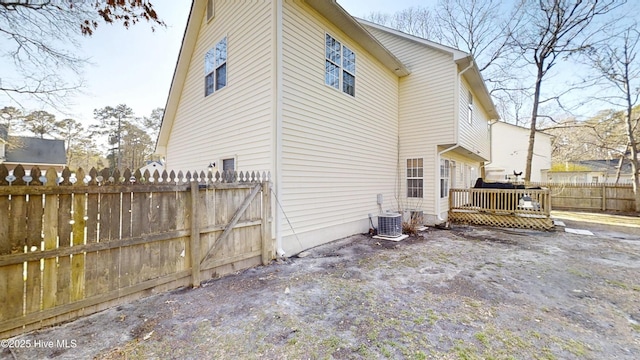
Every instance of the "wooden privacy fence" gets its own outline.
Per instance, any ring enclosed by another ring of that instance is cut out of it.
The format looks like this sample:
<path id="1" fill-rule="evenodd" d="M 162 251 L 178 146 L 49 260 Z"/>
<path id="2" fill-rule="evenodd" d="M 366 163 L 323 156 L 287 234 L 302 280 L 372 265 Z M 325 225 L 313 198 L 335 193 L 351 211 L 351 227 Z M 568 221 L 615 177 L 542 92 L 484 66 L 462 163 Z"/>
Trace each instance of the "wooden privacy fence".
<path id="1" fill-rule="evenodd" d="M 609 184 L 605 183 L 597 184 L 592 183 L 576 184 L 552 183 L 531 183 L 532 186 L 538 186 L 548 188 L 552 196 L 552 205 L 554 209 L 573 210 L 608 211 L 635 212 L 635 202 L 632 184 Z"/>
<path id="2" fill-rule="evenodd" d="M 450 221 L 455 222 L 502 227 L 527 228 L 547 230 L 553 228 L 553 222 L 550 217 L 551 201 L 549 190 L 523 189 L 496 189 L 472 188 L 470 189 L 450 189 L 449 198 L 449 211 L 448 216 Z"/>
<path id="3" fill-rule="evenodd" d="M 86 177 L 81 168 L 74 175 L 66 168 L 60 176 L 51 168 L 41 177 L 39 168 L 32 168 L 28 177 L 21 165 L 16 168 L 11 176 L 0 163 L 0 305 L 0 339 L 85 315 L 153 293 L 189 285 L 198 286 L 201 280 L 257 265 L 269 263 L 275 253 L 271 227 L 271 198 L 269 176 L 264 173 L 165 173 L 145 174 L 92 169 Z"/>

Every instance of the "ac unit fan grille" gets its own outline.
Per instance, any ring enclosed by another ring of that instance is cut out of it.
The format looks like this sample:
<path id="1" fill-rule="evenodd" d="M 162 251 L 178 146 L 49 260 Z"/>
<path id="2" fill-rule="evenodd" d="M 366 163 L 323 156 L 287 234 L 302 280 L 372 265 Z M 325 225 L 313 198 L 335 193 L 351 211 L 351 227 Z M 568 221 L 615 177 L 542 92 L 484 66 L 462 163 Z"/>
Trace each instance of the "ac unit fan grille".
<path id="1" fill-rule="evenodd" d="M 388 237 L 397 237 L 402 235 L 402 219 L 401 214 L 397 213 L 388 213 L 384 214 L 380 214 L 378 217 L 378 235 Z"/>

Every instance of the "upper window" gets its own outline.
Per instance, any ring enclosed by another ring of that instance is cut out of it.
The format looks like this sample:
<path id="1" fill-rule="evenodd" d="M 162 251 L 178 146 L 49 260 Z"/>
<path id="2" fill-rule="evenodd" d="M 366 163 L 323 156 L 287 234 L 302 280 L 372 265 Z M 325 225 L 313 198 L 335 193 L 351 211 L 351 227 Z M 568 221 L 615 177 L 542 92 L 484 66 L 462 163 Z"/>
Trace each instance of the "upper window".
<path id="1" fill-rule="evenodd" d="M 415 158 L 413 159 L 407 159 L 407 197 L 412 198 L 423 198 L 423 158 Z"/>
<path id="2" fill-rule="evenodd" d="M 473 96 L 471 92 L 469 90 L 468 95 L 468 122 L 471 124 L 473 120 Z"/>
<path id="3" fill-rule="evenodd" d="M 342 88 L 342 91 L 354 97 L 355 95 L 356 54 L 347 47 L 343 45 L 330 35 L 326 34 L 325 41 L 325 83 L 330 86 L 336 89 Z"/>
<path id="4" fill-rule="evenodd" d="M 205 97 L 213 93 L 213 92 L 221 89 L 226 86 L 227 79 L 226 72 L 227 50 L 227 38 L 225 37 L 206 53 L 205 58 Z"/>
<path id="5" fill-rule="evenodd" d="M 214 1 L 212 0 L 208 0 L 207 5 L 207 19 L 208 21 L 212 19 L 213 18 L 215 14 L 214 7 Z"/>

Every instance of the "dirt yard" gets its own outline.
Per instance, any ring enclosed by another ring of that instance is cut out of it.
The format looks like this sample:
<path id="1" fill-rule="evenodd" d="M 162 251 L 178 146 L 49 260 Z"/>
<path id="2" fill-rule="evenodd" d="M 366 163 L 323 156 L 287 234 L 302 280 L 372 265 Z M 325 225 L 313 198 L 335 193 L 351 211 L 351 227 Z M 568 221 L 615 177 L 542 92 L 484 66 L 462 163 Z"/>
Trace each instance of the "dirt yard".
<path id="1" fill-rule="evenodd" d="M 550 232 L 458 226 L 450 230 L 430 230 L 401 242 L 375 240 L 363 235 L 352 237 L 310 250 L 307 257 L 289 259 L 208 282 L 198 289 L 185 289 L 158 295 L 59 326 L 12 339 L 35 344 L 39 340 L 40 347 L 0 349 L 0 359 L 91 359 L 369 359 L 373 358 L 440 359 L 638 359 L 640 349 L 640 228 L 566 220 L 569 227 L 592 230 L 594 236 L 565 233 L 562 227 Z M 41 347 L 50 341 L 54 347 Z"/>

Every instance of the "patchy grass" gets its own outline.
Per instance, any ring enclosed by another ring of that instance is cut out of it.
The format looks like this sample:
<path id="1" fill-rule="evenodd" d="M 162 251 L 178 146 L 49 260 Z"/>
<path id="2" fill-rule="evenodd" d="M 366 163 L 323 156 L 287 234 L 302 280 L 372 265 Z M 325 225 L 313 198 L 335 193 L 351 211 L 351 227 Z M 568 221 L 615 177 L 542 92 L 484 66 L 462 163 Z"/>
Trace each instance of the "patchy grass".
<path id="1" fill-rule="evenodd" d="M 629 315 L 638 311 L 634 296 L 640 289 L 636 277 L 640 266 L 636 262 L 637 247 L 612 239 L 590 238 L 586 240 L 572 235 L 528 232 L 519 242 L 507 241 L 514 235 L 485 228 L 466 228 L 462 231 L 430 231 L 425 241 L 412 238 L 400 243 L 379 242 L 366 237 L 358 237 L 310 250 L 312 256 L 293 259 L 239 273 L 210 283 L 198 289 L 142 300 L 122 311 L 109 310 L 92 317 L 83 328 L 80 322 L 39 333 L 37 337 L 75 338 L 55 332 L 73 328 L 81 342 L 79 348 L 94 346 L 96 338 L 88 340 L 87 334 L 98 334 L 111 342 L 92 353 L 78 354 L 77 358 L 117 359 L 212 358 L 269 359 L 526 359 L 621 358 L 640 351 L 636 340 L 640 325 L 629 322 Z M 569 291 L 584 279 L 597 279 L 580 293 Z M 53 358 L 50 353 L 20 354 L 20 358 Z M 109 337 L 102 334 L 111 327 L 117 330 Z M 472 241 L 483 238 L 497 238 L 505 241 Z M 0 352 L 0 358 L 12 354 Z M 62 357 L 70 357 L 71 350 Z"/>
<path id="2" fill-rule="evenodd" d="M 588 274 L 583 271 L 579 270 L 575 268 L 571 268 L 567 270 L 568 273 L 576 276 L 581 278 L 588 279 L 592 278 L 592 276 Z"/>
<path id="3" fill-rule="evenodd" d="M 628 290 L 629 288 L 629 286 L 623 282 L 615 280 L 611 280 L 607 279 L 608 280 L 605 280 L 607 284 L 612 285 L 618 287 L 622 289 Z"/>

